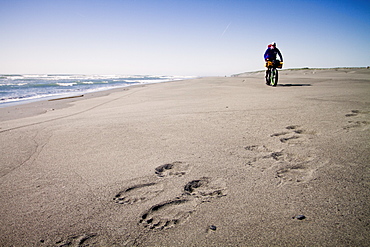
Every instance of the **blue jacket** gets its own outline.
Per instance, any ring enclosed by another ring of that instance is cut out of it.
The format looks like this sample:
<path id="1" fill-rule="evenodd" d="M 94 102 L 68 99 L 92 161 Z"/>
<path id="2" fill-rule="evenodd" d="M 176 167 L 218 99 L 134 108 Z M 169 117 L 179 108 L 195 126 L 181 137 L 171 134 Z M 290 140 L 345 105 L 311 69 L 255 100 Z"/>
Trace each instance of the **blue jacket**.
<path id="1" fill-rule="evenodd" d="M 277 57 L 275 56 L 279 55 L 281 63 L 282 61 L 283 63 L 283 58 L 281 53 L 279 49 L 277 48 L 272 49 L 268 48 L 265 53 L 264 55 L 264 59 L 267 60 L 267 59 L 272 60 L 278 60 L 276 59 Z"/>

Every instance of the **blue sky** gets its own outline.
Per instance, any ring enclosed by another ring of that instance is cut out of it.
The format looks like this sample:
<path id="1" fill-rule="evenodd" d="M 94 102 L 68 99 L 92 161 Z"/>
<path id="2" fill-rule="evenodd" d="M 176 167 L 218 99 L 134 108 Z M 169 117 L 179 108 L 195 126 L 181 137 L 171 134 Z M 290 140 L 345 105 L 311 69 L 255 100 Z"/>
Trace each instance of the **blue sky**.
<path id="1" fill-rule="evenodd" d="M 102 74 L 199 75 L 227 75 L 263 69 L 263 54 L 269 43 L 276 42 L 284 57 L 284 68 L 319 67 L 370 66 L 370 0 L 318 0 L 307 1 L 299 0 L 252 1 L 246 0 L 0 0 L 0 74 L 16 73 L 49 74 L 53 73 Z"/>

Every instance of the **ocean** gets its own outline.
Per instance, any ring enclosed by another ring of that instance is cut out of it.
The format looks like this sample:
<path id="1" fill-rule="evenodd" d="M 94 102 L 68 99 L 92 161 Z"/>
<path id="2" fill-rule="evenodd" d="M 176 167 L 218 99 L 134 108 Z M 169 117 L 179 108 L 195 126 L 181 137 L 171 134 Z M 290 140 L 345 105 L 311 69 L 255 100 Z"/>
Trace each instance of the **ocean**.
<path id="1" fill-rule="evenodd" d="M 195 77 L 177 76 L 149 76 L 135 75 L 131 76 L 113 75 L 55 75 L 57 74 L 36 75 L 14 74 L 8 75 L 0 75 L 0 107 L 2 107 L 14 104 L 24 103 L 32 101 L 62 97 L 76 96 L 81 94 L 93 92 L 142 84 L 148 84 L 189 79 Z"/>

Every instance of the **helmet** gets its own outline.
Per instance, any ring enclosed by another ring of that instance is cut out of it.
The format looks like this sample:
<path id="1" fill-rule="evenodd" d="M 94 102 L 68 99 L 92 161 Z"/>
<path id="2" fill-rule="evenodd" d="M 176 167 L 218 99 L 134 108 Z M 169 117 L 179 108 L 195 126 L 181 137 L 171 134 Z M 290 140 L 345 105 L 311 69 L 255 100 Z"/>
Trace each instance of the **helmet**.
<path id="1" fill-rule="evenodd" d="M 276 47 L 276 43 L 274 42 L 272 42 L 271 45 L 275 47 Z"/>

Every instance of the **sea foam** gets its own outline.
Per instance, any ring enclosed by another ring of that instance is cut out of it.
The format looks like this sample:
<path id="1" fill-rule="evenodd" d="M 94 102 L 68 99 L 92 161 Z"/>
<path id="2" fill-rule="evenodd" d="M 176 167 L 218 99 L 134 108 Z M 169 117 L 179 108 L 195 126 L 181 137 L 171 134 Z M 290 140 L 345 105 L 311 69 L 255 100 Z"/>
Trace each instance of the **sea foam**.
<path id="1" fill-rule="evenodd" d="M 196 78 L 192 76 L 183 76 L 133 75 L 86 75 L 64 74 L 16 74 L 4 75 L 0 75 L 0 107 L 8 105 L 7 103 L 22 102 L 53 97 L 70 96 L 91 92 L 99 91 L 140 84 L 149 84 Z"/>

